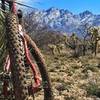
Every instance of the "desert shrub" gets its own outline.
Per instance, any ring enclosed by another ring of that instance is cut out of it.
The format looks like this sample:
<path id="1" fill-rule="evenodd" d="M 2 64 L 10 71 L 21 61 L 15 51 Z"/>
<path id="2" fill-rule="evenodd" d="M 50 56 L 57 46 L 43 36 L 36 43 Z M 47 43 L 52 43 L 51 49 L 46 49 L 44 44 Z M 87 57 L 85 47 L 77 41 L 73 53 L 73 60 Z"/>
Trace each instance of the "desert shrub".
<path id="1" fill-rule="evenodd" d="M 96 84 L 91 84 L 93 83 L 89 84 L 90 85 L 86 86 L 86 90 L 88 95 L 94 95 L 98 97 L 100 97 L 100 89 L 98 85 Z"/>
<path id="2" fill-rule="evenodd" d="M 66 72 L 69 76 L 72 76 L 75 72 L 75 68 L 71 67 L 67 69 Z"/>
<path id="3" fill-rule="evenodd" d="M 91 70 L 93 72 L 97 72 L 98 71 L 97 67 L 87 64 L 85 65 L 84 66 L 83 73 L 88 72 L 86 71 Z"/>

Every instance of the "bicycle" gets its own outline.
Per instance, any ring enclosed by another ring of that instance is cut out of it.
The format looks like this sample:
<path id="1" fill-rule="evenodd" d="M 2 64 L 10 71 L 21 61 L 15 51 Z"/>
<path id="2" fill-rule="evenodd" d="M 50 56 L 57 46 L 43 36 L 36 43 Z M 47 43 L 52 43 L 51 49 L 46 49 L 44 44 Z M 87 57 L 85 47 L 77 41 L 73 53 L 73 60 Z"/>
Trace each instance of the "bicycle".
<path id="1" fill-rule="evenodd" d="M 1 9 L 4 14 L 5 18 L 6 28 L 6 38 L 7 42 L 6 46 L 7 46 L 8 53 L 4 67 L 4 71 L 0 74 L 0 79 L 1 79 L 3 83 L 3 87 L 2 91 L 0 95 L 0 98 L 10 100 L 32 100 L 35 98 L 35 94 L 43 89 L 42 91 L 44 92 L 43 97 L 44 100 L 53 100 L 53 95 L 52 91 L 51 82 L 47 71 L 45 62 L 42 55 L 40 51 L 37 47 L 33 40 L 22 30 L 24 30 L 22 25 L 21 24 L 20 20 L 21 18 L 18 19 L 18 15 L 16 11 L 16 2 L 13 0 L 1 0 L 1 5 L 2 3 Z M 30 69 L 33 75 L 30 75 L 28 79 L 33 80 L 28 83 L 27 80 L 28 78 L 27 71 L 30 71 Z M 9 11 L 6 10 L 6 6 L 8 6 L 9 10 Z M 36 64 L 34 63 L 33 62 L 34 59 L 36 62 Z M 28 49 L 31 48 L 31 51 Z"/>

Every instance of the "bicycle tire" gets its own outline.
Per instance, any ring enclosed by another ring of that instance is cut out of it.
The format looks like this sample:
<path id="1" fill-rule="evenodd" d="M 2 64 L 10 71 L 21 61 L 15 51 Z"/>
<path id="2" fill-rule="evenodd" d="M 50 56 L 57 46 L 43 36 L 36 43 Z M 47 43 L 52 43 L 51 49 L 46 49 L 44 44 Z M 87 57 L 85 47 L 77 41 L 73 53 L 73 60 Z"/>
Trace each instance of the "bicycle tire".
<path id="1" fill-rule="evenodd" d="M 33 100 L 32 98 L 30 99 L 30 97 L 28 91 L 28 90 L 25 73 L 25 65 L 24 61 L 25 53 L 24 47 L 21 36 L 19 33 L 18 26 L 18 20 L 16 15 L 12 13 L 8 13 L 10 14 L 7 14 L 6 19 L 6 25 L 7 41 L 8 41 L 7 45 L 11 61 L 11 68 L 12 78 L 12 82 L 14 90 L 15 100 L 29 100 Z"/>
<path id="2" fill-rule="evenodd" d="M 54 100 L 53 92 L 52 89 L 51 82 L 47 69 L 44 58 L 43 58 L 42 54 L 39 49 L 35 43 L 31 38 L 32 37 L 30 37 L 26 34 L 24 34 L 25 37 L 28 43 L 31 47 L 32 49 L 31 53 L 35 60 L 38 66 L 42 79 L 44 92 L 44 100 Z M 44 84 L 45 83 L 47 84 Z M 49 88 L 46 88 L 47 87 Z"/>
<path id="3" fill-rule="evenodd" d="M 7 17 L 6 21 L 7 25 L 7 29 L 6 27 L 7 32 L 8 48 L 11 60 L 12 64 L 11 70 L 13 83 L 14 87 L 15 95 L 15 100 L 33 100 L 34 99 L 33 97 L 30 99 L 29 93 L 28 92 L 26 76 L 24 75 L 26 75 L 25 70 L 25 54 L 24 47 L 22 41 L 22 39 L 18 31 L 18 25 L 16 15 L 12 14 L 9 14 Z M 25 35 L 26 38 L 31 40 L 29 41 L 33 49 L 32 52 L 32 54 L 35 59 L 39 69 L 42 79 L 43 82 L 45 82 L 47 83 L 43 85 L 44 93 L 44 100 L 53 100 L 53 94 L 52 90 L 51 83 L 46 67 L 46 65 L 42 56 L 42 55 L 36 45 L 32 39 L 27 36 L 29 35 Z M 19 63 L 18 61 L 20 60 L 21 62 Z M 48 88 L 44 88 L 47 86 L 48 86 Z"/>

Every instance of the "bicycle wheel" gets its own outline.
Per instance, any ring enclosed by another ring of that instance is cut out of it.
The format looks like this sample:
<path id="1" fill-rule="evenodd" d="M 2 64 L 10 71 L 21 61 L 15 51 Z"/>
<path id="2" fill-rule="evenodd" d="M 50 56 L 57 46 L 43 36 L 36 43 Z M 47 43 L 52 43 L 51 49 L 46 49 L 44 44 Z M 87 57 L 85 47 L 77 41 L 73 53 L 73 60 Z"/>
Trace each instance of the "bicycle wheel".
<path id="1" fill-rule="evenodd" d="M 33 100 L 32 98 L 30 99 L 30 97 L 28 93 L 28 89 L 26 80 L 25 65 L 24 60 L 25 54 L 23 42 L 20 33 L 19 35 L 18 25 L 18 21 L 16 15 L 12 13 L 9 13 L 6 17 L 6 27 L 7 39 L 8 43 L 7 45 L 11 61 L 11 71 L 13 86 L 14 90 L 15 100 Z"/>
<path id="2" fill-rule="evenodd" d="M 27 74 L 25 70 L 26 69 L 25 66 L 25 52 L 24 48 L 23 41 L 18 31 L 18 25 L 16 15 L 12 14 L 9 14 L 6 19 L 7 28 L 6 26 L 7 33 L 8 47 L 8 48 L 11 61 L 11 66 L 12 64 L 11 68 L 12 78 L 13 86 L 15 94 L 15 100 L 32 100 L 35 98 L 31 96 L 30 95 L 30 94 L 28 90 L 28 87 L 26 78 Z M 53 96 L 52 91 L 51 84 L 49 76 L 47 72 L 46 66 L 44 62 L 43 58 L 39 50 L 35 44 L 28 36 L 29 35 L 25 35 L 25 37 L 26 37 L 28 41 L 31 45 L 33 49 L 32 50 L 32 54 L 37 64 L 37 66 L 39 70 L 42 80 L 43 88 L 43 99 L 46 100 L 53 100 Z"/>
<path id="3" fill-rule="evenodd" d="M 24 34 L 25 37 L 27 41 L 30 46 L 31 50 L 31 52 L 30 52 L 36 63 L 40 74 L 42 79 L 42 83 L 43 87 L 42 85 L 43 89 L 42 92 L 44 92 L 42 95 L 44 96 L 40 96 L 42 97 L 37 100 L 41 100 L 40 99 L 42 100 L 43 97 L 44 100 L 53 100 L 54 98 L 53 99 L 53 94 L 52 90 L 51 83 L 48 72 L 47 71 L 46 65 L 43 57 L 40 51 L 33 40 L 26 34 Z M 36 96 L 38 96 L 37 93 Z"/>

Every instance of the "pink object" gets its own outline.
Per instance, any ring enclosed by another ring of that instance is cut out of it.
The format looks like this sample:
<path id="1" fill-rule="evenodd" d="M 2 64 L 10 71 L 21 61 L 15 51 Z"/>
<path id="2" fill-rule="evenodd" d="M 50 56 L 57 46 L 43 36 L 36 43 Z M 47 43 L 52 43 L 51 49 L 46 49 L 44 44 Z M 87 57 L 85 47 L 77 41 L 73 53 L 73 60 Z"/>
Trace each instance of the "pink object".
<path id="1" fill-rule="evenodd" d="M 7 55 L 6 60 L 4 67 L 4 71 L 7 72 L 11 71 L 10 70 L 10 59 L 9 55 Z"/>
<path id="2" fill-rule="evenodd" d="M 24 42 L 25 50 L 26 57 L 28 62 L 31 66 L 31 68 L 33 72 L 34 76 L 35 84 L 33 87 L 33 89 L 35 85 L 35 88 L 36 86 L 40 86 L 41 80 L 38 74 L 34 64 L 32 62 L 29 55 L 29 51 L 27 45 L 27 43 L 24 37 L 23 38 Z"/>
<path id="3" fill-rule="evenodd" d="M 12 8 L 13 13 L 17 14 L 16 13 L 16 4 L 14 2 Z"/>

